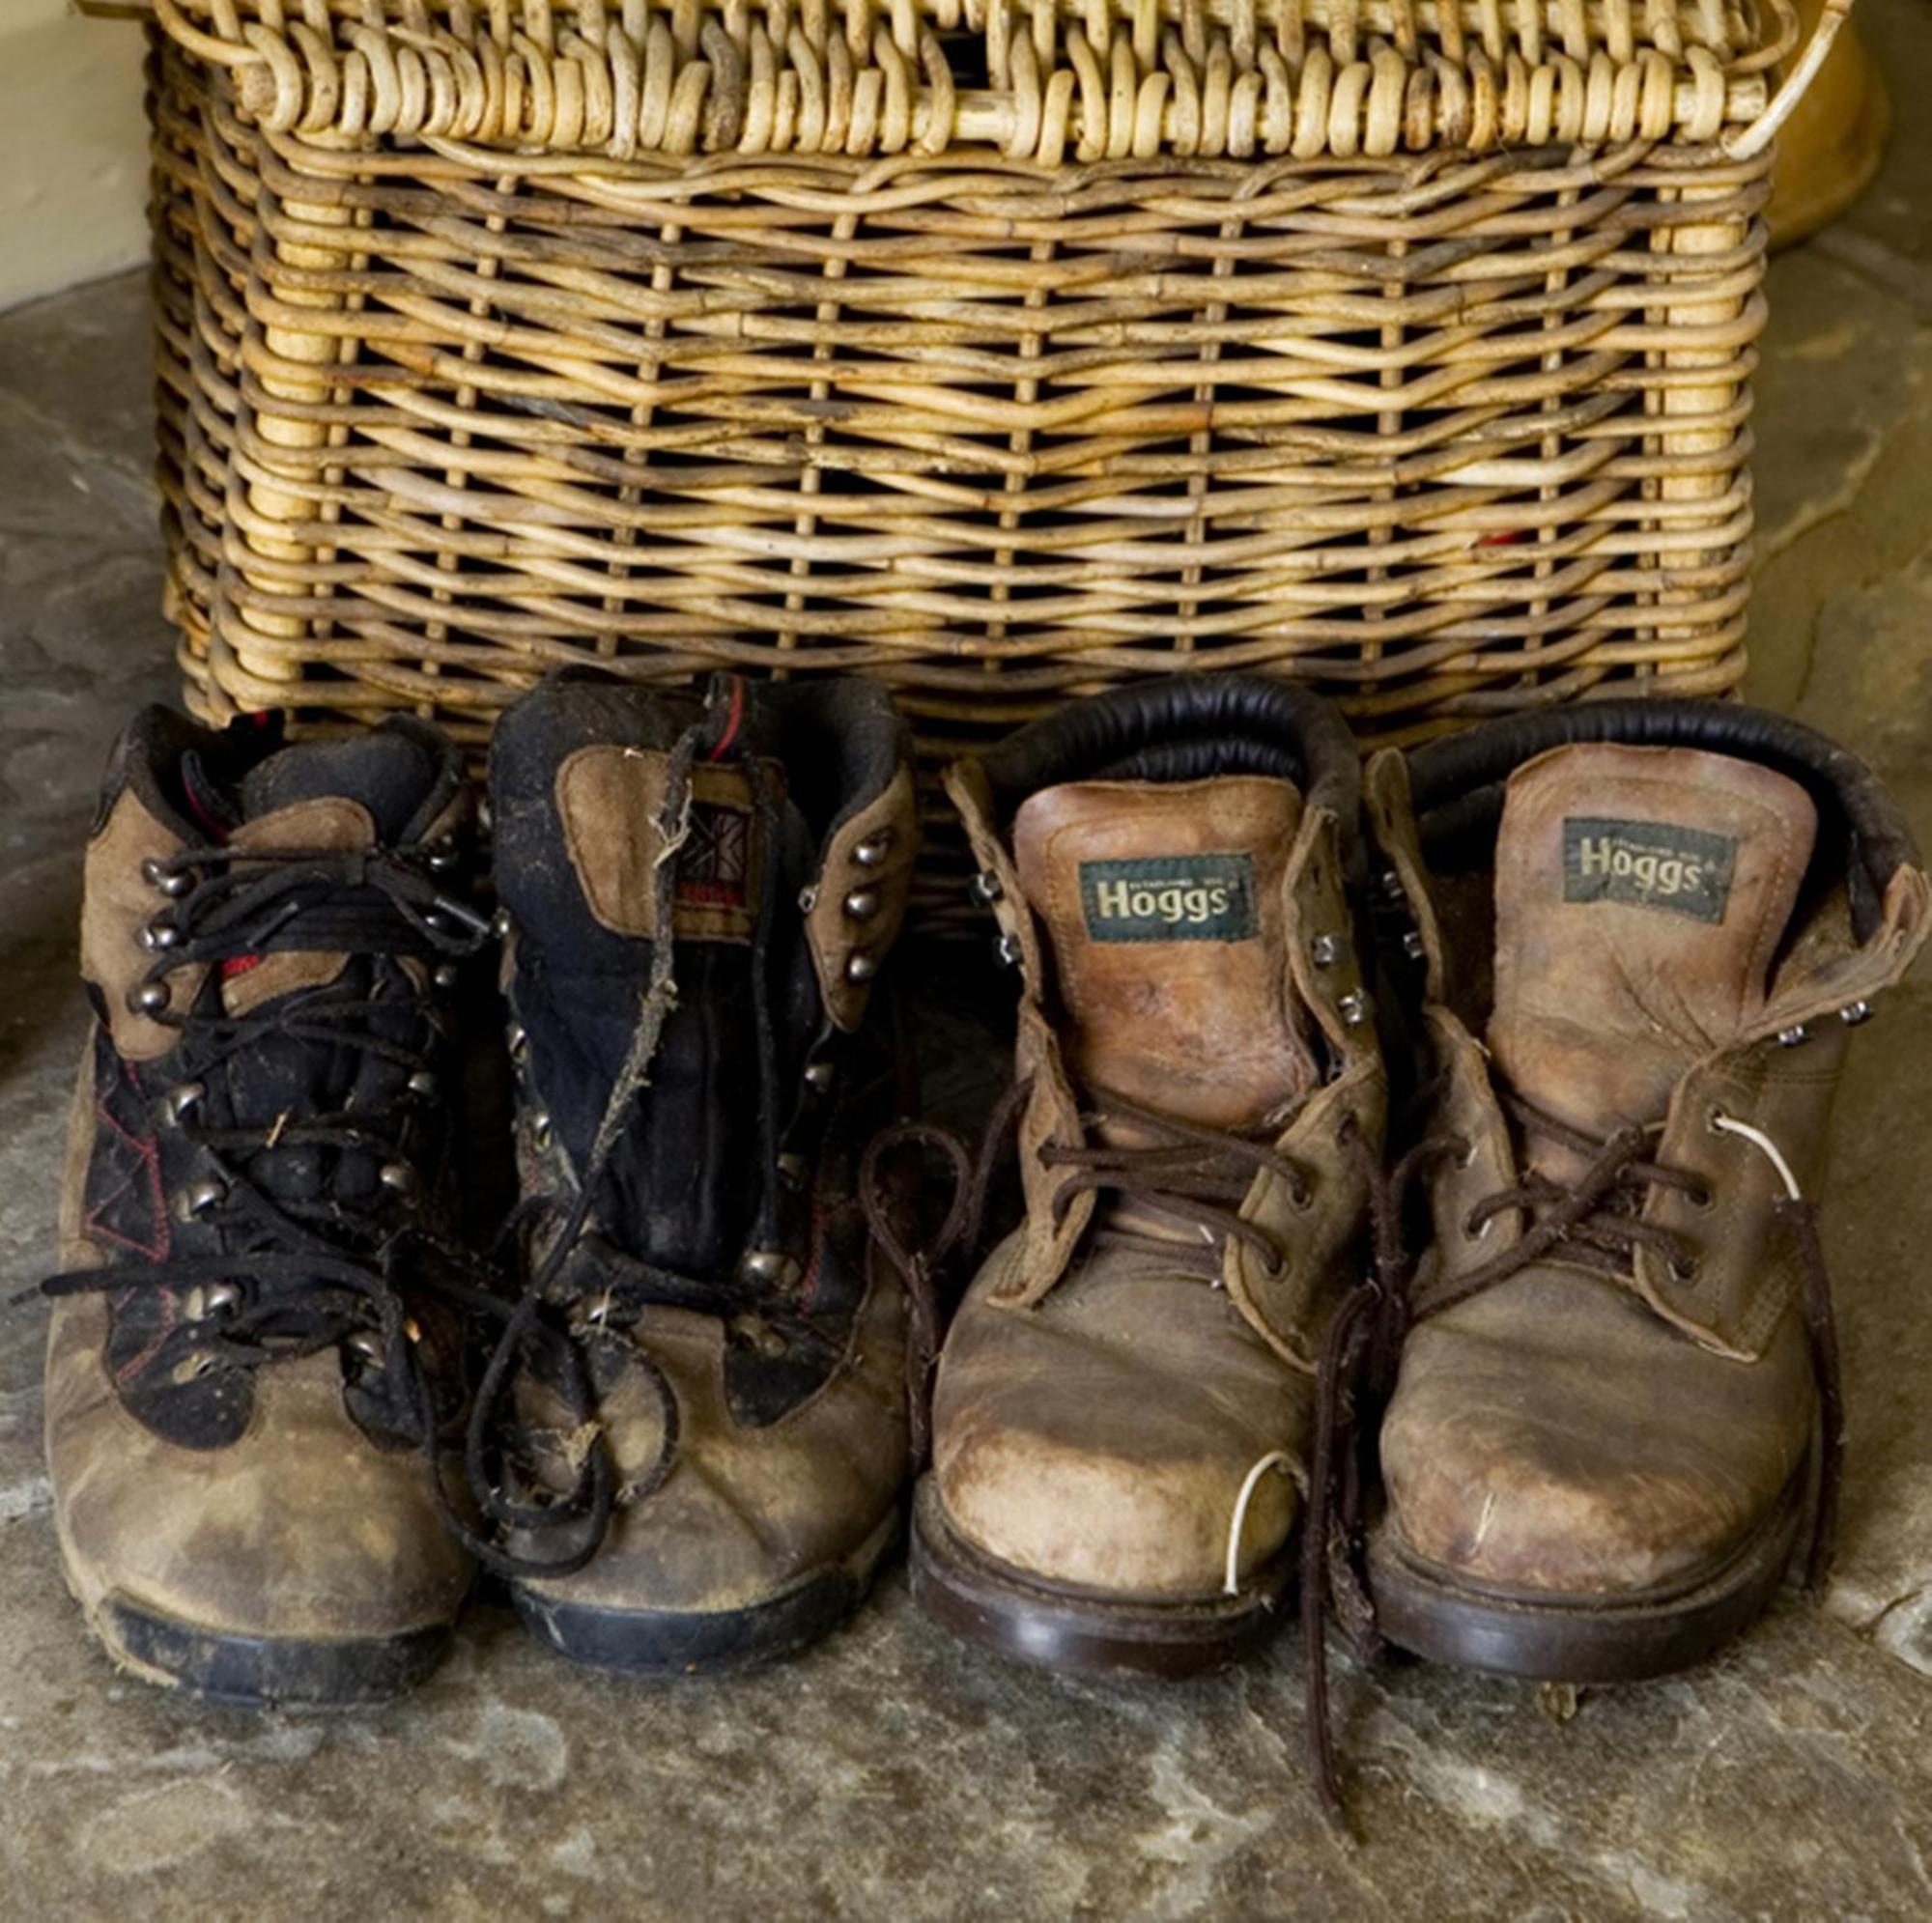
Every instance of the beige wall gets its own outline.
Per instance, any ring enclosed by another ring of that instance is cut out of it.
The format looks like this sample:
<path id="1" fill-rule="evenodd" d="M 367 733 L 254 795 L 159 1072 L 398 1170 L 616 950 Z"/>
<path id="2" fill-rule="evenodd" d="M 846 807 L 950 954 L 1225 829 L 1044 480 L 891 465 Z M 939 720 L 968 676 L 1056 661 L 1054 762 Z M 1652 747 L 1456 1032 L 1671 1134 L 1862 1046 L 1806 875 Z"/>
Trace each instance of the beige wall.
<path id="1" fill-rule="evenodd" d="M 67 11 L 65 0 L 0 0 L 0 310 L 135 264 L 145 256 L 145 133 L 141 101 L 142 34 L 126 21 L 84 21 Z"/>

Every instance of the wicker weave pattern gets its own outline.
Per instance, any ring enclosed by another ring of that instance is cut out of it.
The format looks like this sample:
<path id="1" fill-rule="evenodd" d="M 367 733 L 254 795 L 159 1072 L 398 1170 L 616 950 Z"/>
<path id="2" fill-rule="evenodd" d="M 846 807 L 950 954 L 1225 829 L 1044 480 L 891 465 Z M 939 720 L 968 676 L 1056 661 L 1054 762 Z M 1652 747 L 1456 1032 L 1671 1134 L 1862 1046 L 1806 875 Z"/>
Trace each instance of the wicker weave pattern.
<path id="1" fill-rule="evenodd" d="M 266 130 L 310 135 L 414 137 L 608 155 L 931 156 L 973 144 L 1046 165 L 1109 158 L 1389 156 L 1402 152 L 1680 137 L 1703 145 L 1760 119 L 1768 106 L 1767 73 L 1795 39 L 1789 0 L 1771 0 L 1769 24 L 1744 0 L 582 0 L 572 6 L 476 0 L 153 0 L 157 18 L 199 58 L 237 72 L 241 105 Z"/>
<path id="2" fill-rule="evenodd" d="M 494 177 L 460 156 L 340 150 L 250 128 L 222 79 L 170 46 L 156 67 L 167 498 L 186 665 L 205 712 L 285 702 L 314 721 L 417 704 L 477 739 L 524 683 L 549 666 L 591 658 L 643 679 L 707 667 L 869 669 L 891 682 L 939 751 L 1115 678 L 1208 665 L 1271 668 L 1336 693 L 1372 736 L 1408 738 L 1463 717 L 1558 700 L 1634 675 L 1688 693 L 1723 691 L 1739 677 L 1749 505 L 1747 382 L 1759 325 L 1764 165 L 1675 146 L 1384 162 L 1110 163 L 1054 174 L 1008 162 L 608 163 L 596 174 L 540 160 Z"/>

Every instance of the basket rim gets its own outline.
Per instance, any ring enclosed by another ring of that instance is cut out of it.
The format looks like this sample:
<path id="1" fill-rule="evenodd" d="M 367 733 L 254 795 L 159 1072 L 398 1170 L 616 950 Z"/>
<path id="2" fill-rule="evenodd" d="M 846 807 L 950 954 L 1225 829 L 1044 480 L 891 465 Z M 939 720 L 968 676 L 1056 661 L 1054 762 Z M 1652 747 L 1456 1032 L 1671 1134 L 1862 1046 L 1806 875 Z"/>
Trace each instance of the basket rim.
<path id="1" fill-rule="evenodd" d="M 240 109 L 264 131 L 355 146 L 422 141 L 531 157 L 944 158 L 1019 160 L 1346 158 L 1672 139 L 1719 146 L 1733 159 L 1760 153 L 1814 74 L 1853 0 L 1829 0 L 1808 45 L 1780 84 L 1776 76 L 1801 36 L 1794 0 L 78 0 L 90 14 L 146 19 L 199 61 L 232 71 Z"/>

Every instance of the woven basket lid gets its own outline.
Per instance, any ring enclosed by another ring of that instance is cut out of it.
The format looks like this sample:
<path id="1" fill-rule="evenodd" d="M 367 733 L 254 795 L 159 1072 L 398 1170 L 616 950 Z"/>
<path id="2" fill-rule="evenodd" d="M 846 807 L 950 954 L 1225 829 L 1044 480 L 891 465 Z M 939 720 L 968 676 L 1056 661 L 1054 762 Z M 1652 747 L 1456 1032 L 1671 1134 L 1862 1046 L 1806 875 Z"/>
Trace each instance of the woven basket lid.
<path id="1" fill-rule="evenodd" d="M 384 138 L 543 156 L 937 156 L 962 151 L 1042 164 L 1133 158 L 1378 157 L 1434 151 L 1677 139 L 1746 158 L 1765 146 L 1814 74 L 1852 1 L 1831 0 L 1800 61 L 1776 79 L 1800 34 L 1792 0 L 81 0 L 90 12 L 151 17 L 197 58 L 233 71 L 241 108 L 266 130 L 322 140 Z"/>

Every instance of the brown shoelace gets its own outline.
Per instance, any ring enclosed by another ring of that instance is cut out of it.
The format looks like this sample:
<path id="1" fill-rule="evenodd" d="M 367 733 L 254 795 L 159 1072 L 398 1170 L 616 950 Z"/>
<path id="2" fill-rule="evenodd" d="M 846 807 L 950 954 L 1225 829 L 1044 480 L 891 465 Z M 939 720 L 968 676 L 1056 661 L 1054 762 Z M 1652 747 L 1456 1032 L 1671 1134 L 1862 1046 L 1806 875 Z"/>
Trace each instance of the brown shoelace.
<path id="1" fill-rule="evenodd" d="M 1014 1083 L 997 1104 L 975 1154 L 952 1129 L 911 1120 L 883 1129 L 868 1145 L 861 1170 L 861 1199 L 875 1244 L 904 1284 L 911 1308 L 906 1376 L 915 1467 L 923 1465 L 930 1440 L 930 1386 L 950 1296 L 942 1282 L 952 1263 L 980 1250 L 989 1195 L 1009 1141 L 1033 1089 L 1032 1077 Z M 1151 1140 L 1130 1145 L 1087 1142 L 1078 1146 L 1046 1145 L 1037 1153 L 1042 1167 L 1069 1171 L 1055 1195 L 1058 1218 L 1080 1193 L 1107 1193 L 1202 1230 L 1214 1242 L 1235 1238 L 1255 1249 L 1269 1273 L 1278 1272 L 1285 1253 L 1275 1236 L 1238 1213 L 1255 1174 L 1265 1170 L 1286 1181 L 1298 1205 L 1311 1195 L 1306 1171 L 1271 1145 L 1285 1120 L 1270 1128 L 1269 1139 L 1195 1124 L 1161 1113 L 1096 1086 L 1088 1089 L 1081 1124 L 1088 1134 L 1121 1124 Z M 890 1160 L 913 1149 L 934 1153 L 948 1164 L 952 1190 L 941 1227 L 924 1242 L 903 1232 L 913 1210 L 886 1174 Z M 1136 1234 L 1120 1226 L 1104 1232 Z"/>
<path id="2" fill-rule="evenodd" d="M 1704 1200 L 1702 1180 L 1645 1154 L 1661 1126 L 1627 1126 L 1602 1138 L 1569 1125 L 1506 1088 L 1498 1089 L 1503 1108 L 1526 1137 L 1541 1137 L 1586 1159 L 1577 1180 L 1566 1185 L 1533 1171 L 1475 1203 L 1465 1224 L 1472 1233 L 1505 1211 L 1522 1210 L 1529 1222 L 1516 1243 L 1474 1268 L 1416 1289 L 1403 1231 L 1404 1209 L 1417 1174 L 1444 1155 L 1469 1152 L 1465 1137 L 1438 1134 L 1423 1138 L 1386 1173 L 1369 1157 L 1375 1269 L 1336 1311 L 1319 1362 L 1308 1513 L 1304 1521 L 1301 1606 L 1309 1750 L 1318 1796 L 1327 1816 L 1349 1833 L 1329 1711 L 1325 1627 L 1331 1612 L 1364 1661 L 1373 1661 L 1380 1647 L 1362 1560 L 1366 1443 L 1392 1392 L 1402 1343 L 1409 1329 L 1505 1282 L 1555 1253 L 1627 1282 L 1636 1250 L 1656 1249 L 1682 1278 L 1695 1273 L 1695 1258 L 1680 1236 L 1636 1213 L 1650 1188 L 1662 1188 Z M 1813 1202 L 1793 1196 L 1773 1204 L 1794 1238 L 1804 1284 L 1804 1307 L 1820 1405 L 1820 1462 L 1805 1584 L 1816 1595 L 1829 1573 L 1840 1479 L 1843 1401 L 1830 1284 Z"/>

